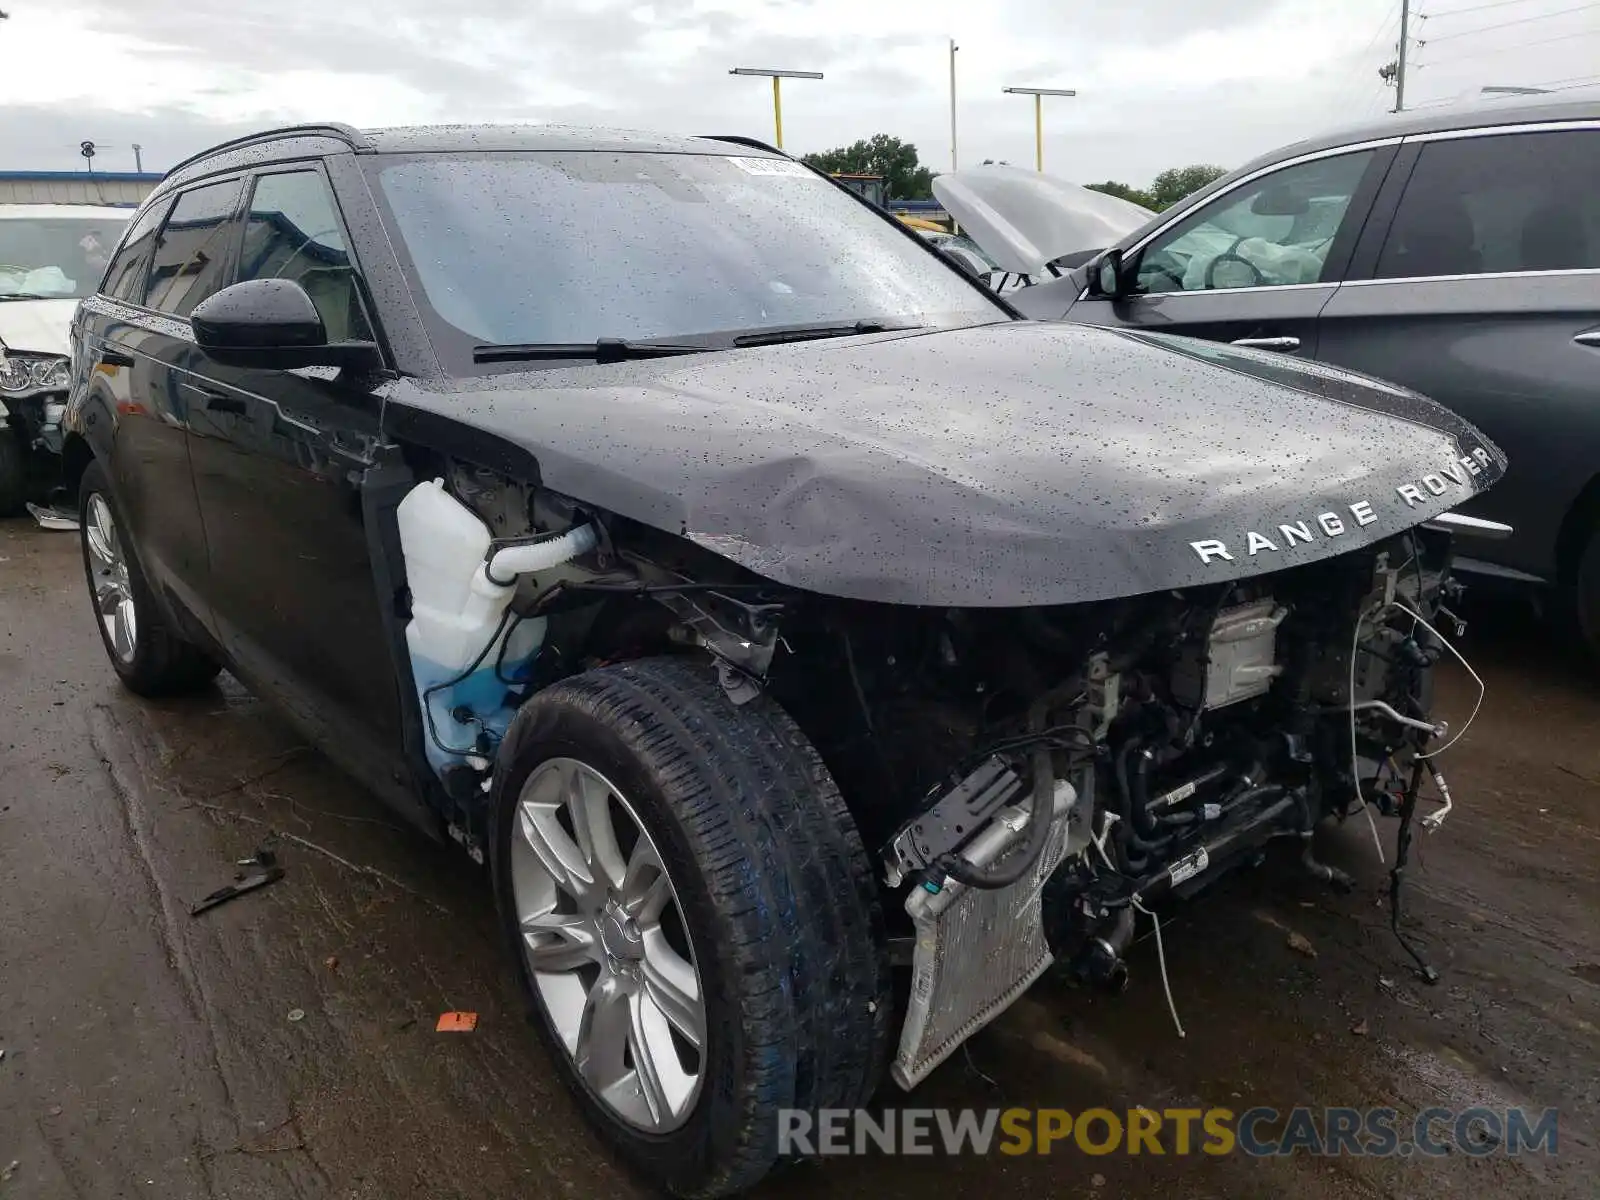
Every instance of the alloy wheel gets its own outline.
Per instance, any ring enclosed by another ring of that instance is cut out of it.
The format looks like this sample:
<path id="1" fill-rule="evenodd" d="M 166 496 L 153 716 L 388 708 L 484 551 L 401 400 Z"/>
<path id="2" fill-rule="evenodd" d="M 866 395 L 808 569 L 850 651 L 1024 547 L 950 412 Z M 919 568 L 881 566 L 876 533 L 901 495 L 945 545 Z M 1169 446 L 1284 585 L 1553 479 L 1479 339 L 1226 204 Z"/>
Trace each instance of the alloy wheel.
<path id="1" fill-rule="evenodd" d="M 124 664 L 131 663 L 137 649 L 138 621 L 126 556 L 111 509 L 103 495 L 96 493 L 89 497 L 86 515 L 85 536 L 91 559 L 91 576 L 95 608 L 104 629 L 108 646 L 116 660 Z"/>
<path id="2" fill-rule="evenodd" d="M 554 1031 L 588 1086 L 621 1119 L 645 1132 L 664 1133 L 681 1126 L 693 1110 L 706 1068 L 706 1004 L 700 976 L 677 893 L 654 842 L 628 799 L 603 775 L 576 759 L 555 758 L 538 765 L 521 788 L 512 836 L 511 883 L 525 960 Z"/>

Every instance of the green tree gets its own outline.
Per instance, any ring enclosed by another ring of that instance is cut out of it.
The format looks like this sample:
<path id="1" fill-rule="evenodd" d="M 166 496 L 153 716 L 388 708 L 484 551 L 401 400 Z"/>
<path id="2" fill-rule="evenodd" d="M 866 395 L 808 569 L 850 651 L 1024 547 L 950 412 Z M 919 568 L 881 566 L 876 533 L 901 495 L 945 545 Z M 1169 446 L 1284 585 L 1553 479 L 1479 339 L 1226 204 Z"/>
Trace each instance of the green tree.
<path id="1" fill-rule="evenodd" d="M 804 155 L 802 160 L 815 168 L 831 173 L 869 174 L 883 176 L 889 197 L 900 200 L 931 198 L 932 171 L 920 164 L 916 147 L 890 135 L 878 134 L 845 147 Z"/>
<path id="2" fill-rule="evenodd" d="M 1087 188 L 1126 200 L 1144 207 L 1154 209 L 1156 205 L 1149 193 L 1117 181 L 1107 181 L 1083 185 Z"/>
<path id="3" fill-rule="evenodd" d="M 1226 168 L 1214 165 L 1198 164 L 1177 168 L 1170 168 L 1157 175 L 1149 190 L 1150 207 L 1163 211 L 1226 173 Z"/>

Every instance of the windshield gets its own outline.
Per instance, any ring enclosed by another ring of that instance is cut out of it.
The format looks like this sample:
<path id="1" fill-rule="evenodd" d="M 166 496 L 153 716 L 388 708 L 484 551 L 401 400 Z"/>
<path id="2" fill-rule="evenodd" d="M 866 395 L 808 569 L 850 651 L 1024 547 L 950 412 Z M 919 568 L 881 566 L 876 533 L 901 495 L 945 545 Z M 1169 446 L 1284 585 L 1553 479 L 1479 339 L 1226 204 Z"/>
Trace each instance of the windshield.
<path id="1" fill-rule="evenodd" d="M 435 337 L 451 369 L 467 367 L 473 346 L 692 338 L 726 346 L 736 332 L 810 324 L 959 325 L 1007 319 L 1007 314 L 953 267 L 825 180 L 790 160 L 740 156 L 565 151 L 508 155 L 423 156 L 379 161 L 374 168 Z"/>
<path id="2" fill-rule="evenodd" d="M 0 297 L 81 298 L 92 294 L 122 233 L 125 222 L 101 217 L 6 217 L 0 213 Z"/>

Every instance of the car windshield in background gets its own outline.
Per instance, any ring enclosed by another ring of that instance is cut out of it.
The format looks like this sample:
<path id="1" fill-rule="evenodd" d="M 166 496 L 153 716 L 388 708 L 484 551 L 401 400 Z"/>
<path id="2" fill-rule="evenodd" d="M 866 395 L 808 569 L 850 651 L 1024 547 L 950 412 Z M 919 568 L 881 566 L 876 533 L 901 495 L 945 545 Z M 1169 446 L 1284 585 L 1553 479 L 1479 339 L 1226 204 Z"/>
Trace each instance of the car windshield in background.
<path id="1" fill-rule="evenodd" d="M 102 218 L 40 218 L 6 217 L 0 212 L 0 299 L 79 298 L 92 294 L 121 235 L 123 223 Z"/>
<path id="2" fill-rule="evenodd" d="M 450 368 L 465 368 L 475 347 L 690 339 L 727 347 L 740 332 L 814 325 L 850 332 L 856 327 L 948 326 L 1005 320 L 1007 314 L 955 270 L 833 185 L 789 159 L 659 153 L 553 152 L 508 155 L 428 156 L 381 160 L 374 169 Z"/>

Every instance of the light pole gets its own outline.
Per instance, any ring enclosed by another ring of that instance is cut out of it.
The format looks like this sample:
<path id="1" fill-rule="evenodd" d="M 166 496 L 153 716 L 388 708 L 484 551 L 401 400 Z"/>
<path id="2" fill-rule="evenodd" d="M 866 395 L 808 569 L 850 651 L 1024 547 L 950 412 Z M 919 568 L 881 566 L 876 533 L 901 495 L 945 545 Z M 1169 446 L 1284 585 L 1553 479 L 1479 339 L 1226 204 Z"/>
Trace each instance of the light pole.
<path id="1" fill-rule="evenodd" d="M 957 125 L 956 92 L 956 53 L 960 48 L 951 37 L 949 41 L 950 110 L 951 148 L 951 169 L 953 173 L 957 168 Z"/>
<path id="2" fill-rule="evenodd" d="M 730 70 L 729 74 L 770 77 L 772 84 L 775 130 L 775 146 L 781 150 L 783 146 L 783 136 L 780 86 L 782 78 L 792 78 L 820 80 L 825 77 L 822 72 L 739 67 Z"/>
<path id="3" fill-rule="evenodd" d="M 1396 100 L 1394 112 L 1399 113 L 1404 110 L 1410 19 L 1410 0 L 1401 0 L 1401 10 L 1396 77 Z"/>
<path id="4" fill-rule="evenodd" d="M 1047 96 L 1073 97 L 1077 94 L 1075 90 L 1026 87 L 1007 87 L 1002 90 L 1009 94 L 1023 94 L 1033 96 L 1035 113 L 1036 151 L 1036 170 L 1042 173 L 1043 167 L 1042 144 L 1042 97 Z"/>

